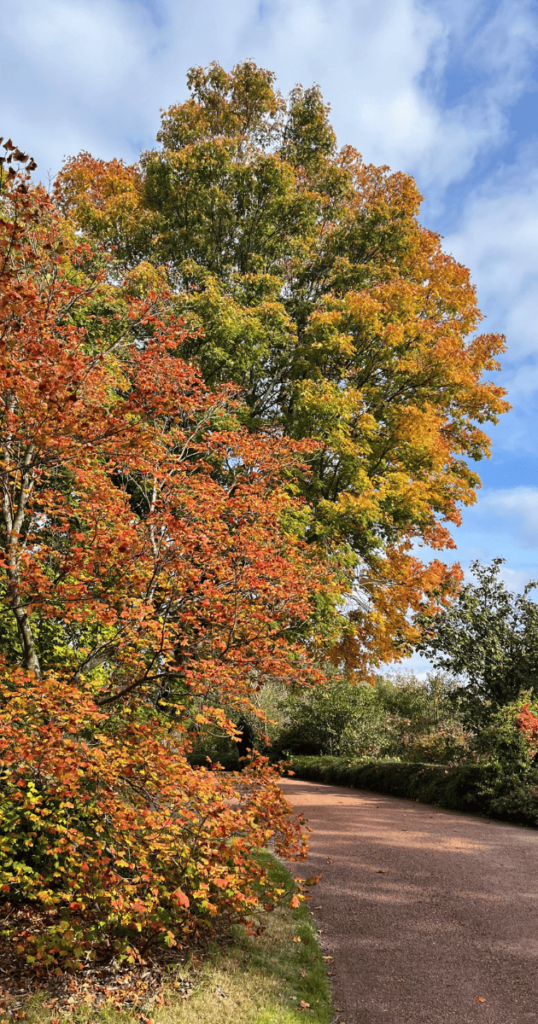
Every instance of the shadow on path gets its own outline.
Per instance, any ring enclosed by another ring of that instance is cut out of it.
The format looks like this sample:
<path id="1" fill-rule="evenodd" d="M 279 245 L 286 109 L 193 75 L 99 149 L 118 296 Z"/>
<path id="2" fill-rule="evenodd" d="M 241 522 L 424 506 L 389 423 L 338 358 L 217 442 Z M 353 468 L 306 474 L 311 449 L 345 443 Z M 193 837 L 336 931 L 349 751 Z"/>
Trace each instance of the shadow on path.
<path id="1" fill-rule="evenodd" d="M 480 1020 L 489 1024 L 527 1024 L 538 1021 L 538 832 L 383 795 L 285 778 L 281 786 L 296 811 L 304 811 L 312 831 L 308 863 L 292 865 L 294 875 L 323 874 L 310 905 L 317 923 L 324 952 L 334 957 L 333 976 L 337 1021 L 355 1024 L 466 1024 Z"/>

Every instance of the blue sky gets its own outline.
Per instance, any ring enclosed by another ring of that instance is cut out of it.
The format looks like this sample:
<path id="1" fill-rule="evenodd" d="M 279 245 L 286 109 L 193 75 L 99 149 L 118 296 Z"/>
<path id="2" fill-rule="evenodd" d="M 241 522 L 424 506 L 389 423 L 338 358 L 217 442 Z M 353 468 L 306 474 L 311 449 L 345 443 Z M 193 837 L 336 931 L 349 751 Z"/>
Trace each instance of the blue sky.
<path id="1" fill-rule="evenodd" d="M 96 156 L 135 159 L 142 148 L 152 145 L 159 122 L 159 109 L 186 96 L 185 74 L 189 66 L 218 60 L 227 68 L 247 57 L 276 72 L 283 93 L 296 84 L 318 82 L 330 105 L 340 144 L 351 143 L 370 161 L 413 173 L 425 197 L 421 221 L 444 235 L 446 249 L 471 269 L 485 319 L 484 330 L 506 332 L 508 345 L 501 378 L 514 408 L 493 431 L 493 458 L 479 467 L 484 484 L 477 505 L 466 513 L 456 536 L 459 560 L 465 568 L 473 558 L 506 557 L 505 578 L 515 590 L 538 573 L 538 1 L 422 0 L 200 0 L 195 4 L 179 0 L 18 0 L 17 5 L 0 0 L 0 135 L 9 135 L 38 161 L 41 175 L 55 174 L 65 157 L 86 148 Z"/>

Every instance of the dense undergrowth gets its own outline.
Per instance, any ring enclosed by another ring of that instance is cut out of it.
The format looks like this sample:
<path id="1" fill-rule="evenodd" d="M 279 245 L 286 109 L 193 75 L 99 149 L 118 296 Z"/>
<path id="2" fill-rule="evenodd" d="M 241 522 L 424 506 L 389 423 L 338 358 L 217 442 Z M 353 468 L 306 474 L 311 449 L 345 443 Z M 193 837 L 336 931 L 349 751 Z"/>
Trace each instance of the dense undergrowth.
<path id="1" fill-rule="evenodd" d="M 316 936 L 315 926 L 304 902 L 294 908 L 290 906 L 289 895 L 296 887 L 288 871 L 266 851 L 257 856 L 269 874 L 274 885 L 286 892 L 287 898 L 269 914 L 263 911 L 254 916 L 252 935 L 242 926 L 234 927 L 227 943 L 213 944 L 170 969 L 166 974 L 146 972 L 149 979 L 145 985 L 141 977 L 136 991 L 124 985 L 125 974 L 110 979 L 107 987 L 97 971 L 77 978 L 67 976 L 57 981 L 56 989 L 44 986 L 29 998 L 17 994 L 11 1002 L 11 1010 L 28 1024 L 144 1024 L 151 1021 L 155 1024 L 301 1024 L 306 1013 L 311 1024 L 328 1024 L 332 1017 L 331 991 L 327 971 Z M 0 994 L 0 1022 L 3 1017 L 3 1006 Z"/>

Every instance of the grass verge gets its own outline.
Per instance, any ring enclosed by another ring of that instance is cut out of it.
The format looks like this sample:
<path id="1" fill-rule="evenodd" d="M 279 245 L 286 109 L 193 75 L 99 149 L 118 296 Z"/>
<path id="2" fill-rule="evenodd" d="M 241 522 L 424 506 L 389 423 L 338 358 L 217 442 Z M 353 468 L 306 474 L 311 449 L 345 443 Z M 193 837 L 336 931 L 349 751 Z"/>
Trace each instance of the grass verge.
<path id="1" fill-rule="evenodd" d="M 156 1002 L 150 991 L 146 1000 L 134 1010 L 123 1010 L 108 1004 L 97 1006 L 83 1003 L 68 1009 L 48 1006 L 47 994 L 43 991 L 37 994 L 24 1006 L 26 1024 L 141 1024 L 279 1024 L 329 1024 L 333 1015 L 330 987 L 312 919 L 304 903 L 294 910 L 288 902 L 269 914 L 264 913 L 257 923 L 266 928 L 259 937 L 249 936 L 243 927 L 237 927 L 227 948 L 211 948 L 200 962 L 183 969 L 172 970 Z M 260 855 L 281 887 L 289 890 L 294 886 L 291 876 L 270 854 L 265 852 Z"/>

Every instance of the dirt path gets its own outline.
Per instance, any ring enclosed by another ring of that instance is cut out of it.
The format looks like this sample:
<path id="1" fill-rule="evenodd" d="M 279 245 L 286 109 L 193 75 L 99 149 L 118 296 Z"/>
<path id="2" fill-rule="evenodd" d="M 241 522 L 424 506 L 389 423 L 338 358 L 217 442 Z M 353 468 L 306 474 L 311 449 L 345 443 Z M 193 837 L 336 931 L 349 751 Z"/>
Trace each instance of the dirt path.
<path id="1" fill-rule="evenodd" d="M 305 877 L 322 871 L 322 881 L 312 891 L 312 907 L 325 953 L 334 957 L 334 987 L 337 1021 L 352 1024 L 463 1024 L 480 1021 L 490 1024 L 525 1024 L 538 1021 L 538 832 L 390 797 L 291 779 L 282 781 L 284 792 L 297 811 L 304 811 L 313 830 L 307 865 L 293 865 L 293 874 Z"/>

